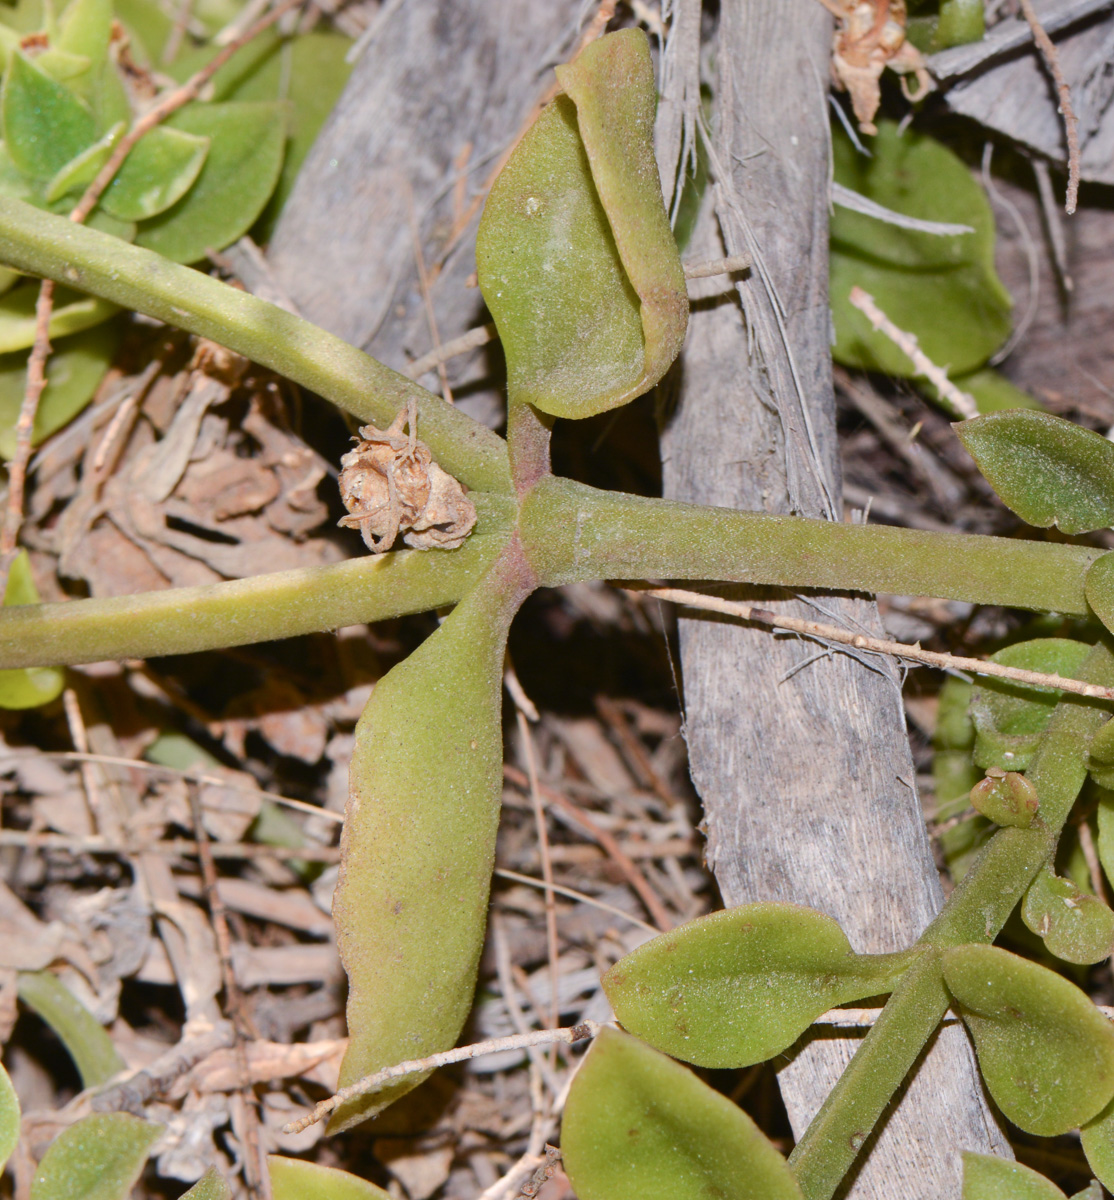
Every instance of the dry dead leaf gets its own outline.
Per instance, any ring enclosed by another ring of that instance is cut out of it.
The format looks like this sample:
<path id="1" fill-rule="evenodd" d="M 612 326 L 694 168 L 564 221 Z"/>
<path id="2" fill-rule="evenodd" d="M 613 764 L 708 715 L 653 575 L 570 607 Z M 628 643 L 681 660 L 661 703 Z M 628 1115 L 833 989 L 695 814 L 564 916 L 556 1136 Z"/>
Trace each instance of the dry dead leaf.
<path id="1" fill-rule="evenodd" d="M 902 87 L 911 103 L 922 99 L 934 86 L 920 51 L 906 39 L 906 0 L 820 0 L 837 17 L 839 24 L 834 34 L 831 67 L 836 86 L 850 95 L 854 112 L 862 132 L 872 134 L 877 132 L 873 120 L 880 103 L 880 77 L 887 67 L 903 76 L 912 72 L 917 79 L 917 92 L 910 93 L 902 79 Z"/>
<path id="2" fill-rule="evenodd" d="M 452 549 L 461 545 L 476 523 L 476 510 L 459 483 L 434 463 L 428 447 L 418 440 L 412 424 L 408 434 L 402 434 L 411 419 L 404 409 L 386 431 L 371 425 L 361 427 L 358 445 L 342 457 L 339 483 L 342 500 L 350 514 L 340 519 L 340 526 L 358 529 L 367 547 L 375 554 L 389 550 L 401 532 L 405 544 L 416 549 Z"/>

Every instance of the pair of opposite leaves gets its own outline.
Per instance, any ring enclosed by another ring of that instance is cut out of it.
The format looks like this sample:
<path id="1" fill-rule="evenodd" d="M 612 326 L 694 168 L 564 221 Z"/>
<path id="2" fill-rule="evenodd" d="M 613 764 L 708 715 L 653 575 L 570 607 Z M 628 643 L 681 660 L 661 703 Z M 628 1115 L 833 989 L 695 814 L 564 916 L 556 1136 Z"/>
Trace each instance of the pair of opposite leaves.
<path id="1" fill-rule="evenodd" d="M 707 1068 L 735 1068 L 767 1060 L 789 1047 L 826 1009 L 891 990 L 916 957 L 935 952 L 926 946 L 888 955 L 857 955 L 834 920 L 810 909 L 780 903 L 759 903 L 708 915 L 646 943 L 615 965 L 604 977 L 604 988 L 624 1028 L 673 1057 Z M 1024 1131 L 1053 1137 L 1082 1126 L 1084 1147 L 1093 1170 L 1107 1186 L 1114 1184 L 1114 1028 L 1081 990 L 1051 970 L 995 947 L 971 944 L 951 948 L 942 953 L 943 979 L 972 1035 L 987 1088 L 1004 1114 Z"/>
<path id="2" fill-rule="evenodd" d="M 509 623 L 530 589 L 507 538 L 494 539 L 489 570 L 434 634 L 379 682 L 356 730 L 342 866 L 334 906 L 339 949 L 349 979 L 348 1020 L 350 1043 L 341 1071 L 342 1087 L 388 1065 L 453 1046 L 470 1010 L 485 927 L 501 792 L 502 734 L 500 715 L 504 651 Z M 685 337 L 688 307 L 683 270 L 666 214 L 651 142 L 657 94 L 647 40 L 640 31 L 627 30 L 598 39 L 556 74 L 565 93 L 543 111 L 492 187 L 477 236 L 478 278 L 506 354 L 511 409 L 529 405 L 554 416 L 581 418 L 624 404 L 654 385 L 673 362 Z M 331 1128 L 346 1128 L 367 1118 L 422 1081 L 416 1075 L 338 1109 Z M 472 537 L 484 538 L 483 519 Z"/>

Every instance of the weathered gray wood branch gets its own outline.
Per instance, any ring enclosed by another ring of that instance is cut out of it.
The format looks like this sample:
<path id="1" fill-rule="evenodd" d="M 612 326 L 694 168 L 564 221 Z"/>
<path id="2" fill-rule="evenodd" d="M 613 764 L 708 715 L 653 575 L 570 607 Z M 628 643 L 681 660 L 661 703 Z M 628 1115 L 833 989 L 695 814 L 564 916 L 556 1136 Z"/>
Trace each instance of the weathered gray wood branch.
<path id="1" fill-rule="evenodd" d="M 827 95 L 831 21 L 816 0 L 722 0 L 716 54 L 714 157 L 715 187 L 697 228 L 694 258 L 750 250 L 758 267 L 736 290 L 697 304 L 675 386 L 677 408 L 665 431 L 662 457 L 667 496 L 731 507 L 841 518 L 840 479 L 831 378 L 827 243 L 829 158 Z M 680 623 L 687 735 L 693 779 L 705 805 L 711 864 L 728 905 L 770 898 L 811 905 L 837 918 L 859 951 L 888 951 L 912 943 L 941 903 L 940 889 L 919 806 L 896 672 L 891 663 L 835 653 L 817 656 L 815 646 L 722 620 L 689 617 Z M 944 1029 L 878 1138 L 869 1143 L 848 1195 L 860 1198 L 925 1200 L 960 1195 L 960 1149 L 1010 1154 L 982 1096 L 972 1055 L 961 1028 Z M 802 1041 L 779 1076 L 794 1131 L 803 1132 L 858 1042 L 826 1033 Z M 761 603 L 781 611 L 877 632 L 881 626 L 874 603 L 846 596 L 815 596 L 805 602 L 766 592 Z"/>

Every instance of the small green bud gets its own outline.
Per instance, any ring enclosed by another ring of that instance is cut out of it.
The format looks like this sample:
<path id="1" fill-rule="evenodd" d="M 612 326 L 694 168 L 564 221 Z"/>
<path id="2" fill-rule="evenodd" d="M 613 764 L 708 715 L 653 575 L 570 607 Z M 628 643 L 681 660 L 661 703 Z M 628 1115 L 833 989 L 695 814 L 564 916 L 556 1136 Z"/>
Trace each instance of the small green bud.
<path id="1" fill-rule="evenodd" d="M 1039 800 L 1035 786 L 1018 772 L 1007 772 L 993 766 L 987 770 L 986 778 L 972 788 L 970 795 L 971 803 L 976 810 L 1000 826 L 1029 828 L 1039 807 Z"/>

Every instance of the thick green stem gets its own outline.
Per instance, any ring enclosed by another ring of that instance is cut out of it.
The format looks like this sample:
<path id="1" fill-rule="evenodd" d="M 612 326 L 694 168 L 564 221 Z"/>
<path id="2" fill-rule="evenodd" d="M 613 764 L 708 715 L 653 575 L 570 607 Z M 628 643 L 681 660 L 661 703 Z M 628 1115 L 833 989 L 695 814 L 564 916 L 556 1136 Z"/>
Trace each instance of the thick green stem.
<path id="1" fill-rule="evenodd" d="M 544 478 L 524 500 L 519 524 L 523 546 L 544 587 L 602 578 L 639 579 L 662 577 L 732 581 L 793 587 L 922 595 L 1075 614 L 1088 613 L 1082 584 L 1088 567 L 1104 551 L 1060 544 L 850 524 L 698 506 L 601 491 L 561 478 Z"/>
<path id="2" fill-rule="evenodd" d="M 459 551 L 405 551 L 350 560 L 336 565 L 288 571 L 210 586 L 164 590 L 137 595 L 16 607 L 0 610 L 0 668 L 52 665 L 197 652 L 283 638 L 433 609 L 458 602 L 483 575 L 506 544 L 508 534 L 473 535 Z"/>
<path id="3" fill-rule="evenodd" d="M 418 403 L 420 436 L 445 470 L 476 491 L 511 492 L 506 444 L 488 428 L 332 334 L 277 307 L 159 255 L 7 197 L 0 197 L 0 262 L 67 284 L 215 341 L 311 389 L 366 422 L 386 427 L 411 399 Z"/>
<path id="4" fill-rule="evenodd" d="M 1066 696 L 1059 704 L 1026 777 L 1036 786 L 1040 802 L 1039 820 L 1029 829 L 1001 829 L 990 841 L 919 942 L 940 951 L 964 943 L 993 941 L 1041 866 L 1053 855 L 1063 826 L 1086 777 L 1086 757 L 1091 738 L 1106 714 L 1101 707 Z M 789 1158 L 807 1200 L 829 1200 L 946 1011 L 950 1002 L 943 983 L 939 952 L 914 963 Z M 1107 644 L 1099 643 L 1084 662 L 1079 677 L 1097 684 L 1114 685 L 1114 655 Z"/>

